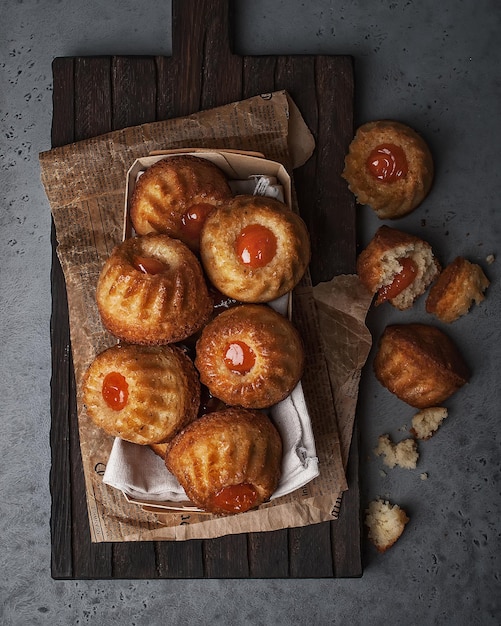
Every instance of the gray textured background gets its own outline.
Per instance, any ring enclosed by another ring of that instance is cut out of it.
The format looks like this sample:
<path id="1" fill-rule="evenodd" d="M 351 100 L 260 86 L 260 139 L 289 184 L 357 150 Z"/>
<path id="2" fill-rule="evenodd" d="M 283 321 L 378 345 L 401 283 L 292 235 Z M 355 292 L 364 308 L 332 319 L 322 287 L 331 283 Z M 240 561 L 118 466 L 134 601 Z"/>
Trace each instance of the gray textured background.
<path id="1" fill-rule="evenodd" d="M 418 1 L 341 0 L 236 2 L 235 52 L 250 54 L 353 54 L 355 61 L 358 123 L 383 117 L 403 120 L 421 132 L 433 150 L 437 171 L 433 191 L 419 210 L 398 222 L 398 227 L 428 239 L 444 264 L 460 254 L 482 265 L 491 281 L 486 302 L 446 329 L 459 344 L 474 373 L 470 384 L 447 403 L 450 415 L 439 433 L 422 447 L 418 470 L 386 470 L 372 452 L 378 435 L 388 431 L 396 440 L 404 437 L 414 411 L 382 389 L 373 378 L 369 362 L 362 383 L 360 403 L 363 505 L 379 494 L 405 506 L 412 519 L 399 543 L 383 556 L 367 545 L 364 576 L 357 580 L 179 581 L 53 581 L 50 576 L 49 411 L 50 353 L 49 336 L 50 296 L 50 212 L 39 178 L 37 153 L 50 147 L 52 58 L 79 54 L 170 54 L 170 3 L 121 0 L 0 1 L 0 29 L 1 350 L 0 523 L 1 539 L 0 623 L 5 625 L 44 624 L 234 624 L 500 624 L 500 435 L 499 349 L 500 260 L 487 267 L 486 255 L 500 253 L 500 48 L 501 6 L 496 0 Z M 369 316 L 368 324 L 376 336 L 388 322 L 427 319 L 421 300 L 411 312 L 398 313 L 385 306 Z M 359 209 L 360 238 L 366 242 L 380 223 L 366 206 Z M 430 474 L 427 482 L 420 479 L 421 471 Z"/>

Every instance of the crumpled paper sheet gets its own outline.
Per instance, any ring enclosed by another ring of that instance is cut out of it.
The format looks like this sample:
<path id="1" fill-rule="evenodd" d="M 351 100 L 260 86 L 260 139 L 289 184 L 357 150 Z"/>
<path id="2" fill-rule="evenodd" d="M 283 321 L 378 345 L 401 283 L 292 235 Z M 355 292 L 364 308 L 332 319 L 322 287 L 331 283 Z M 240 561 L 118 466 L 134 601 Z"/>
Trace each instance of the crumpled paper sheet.
<path id="1" fill-rule="evenodd" d="M 355 275 L 341 275 L 328 282 L 320 283 L 313 288 L 313 295 L 315 299 L 325 350 L 332 390 L 334 398 L 340 434 L 343 464 L 346 469 L 353 430 L 361 371 L 368 357 L 372 343 L 372 336 L 365 324 L 365 318 L 372 301 L 373 296 Z"/>
<path id="2" fill-rule="evenodd" d="M 337 359 L 335 351 L 347 348 L 329 345 L 332 337 L 358 342 L 357 330 L 348 335 L 329 331 L 330 324 L 340 322 L 321 304 L 322 338 L 308 273 L 295 292 L 295 321 L 311 351 L 307 358 L 307 370 L 302 382 L 312 417 L 321 475 L 303 489 L 245 514 L 214 519 L 206 514 L 189 516 L 178 513 L 155 514 L 130 502 L 119 492 L 103 483 L 102 476 L 114 440 L 96 427 L 86 415 L 80 385 L 85 370 L 96 355 L 117 341 L 102 327 L 95 301 L 95 288 L 102 265 L 122 236 L 126 172 L 135 159 L 154 151 L 186 146 L 221 149 L 228 148 L 261 152 L 269 159 L 281 162 L 289 171 L 305 162 L 314 148 L 313 138 L 286 91 L 253 98 L 182 118 L 128 128 L 45 152 L 40 154 L 41 176 L 51 207 L 58 244 L 57 251 L 66 280 L 73 359 L 77 388 L 78 423 L 92 542 L 201 538 L 301 526 L 336 518 L 336 502 L 347 487 L 343 469 L 351 436 L 359 371 L 363 365 L 360 351 L 357 364 L 349 361 L 344 383 L 333 399 L 328 376 L 339 375 L 333 383 L 336 387 L 343 374 L 334 371 L 324 355 L 331 354 L 333 362 L 345 359 L 344 353 Z M 343 409 L 339 431 L 334 404 Z M 359 330 L 365 314 L 354 325 Z M 341 315 L 341 327 L 349 322 Z M 345 391 L 349 391 L 349 400 L 344 399 Z"/>

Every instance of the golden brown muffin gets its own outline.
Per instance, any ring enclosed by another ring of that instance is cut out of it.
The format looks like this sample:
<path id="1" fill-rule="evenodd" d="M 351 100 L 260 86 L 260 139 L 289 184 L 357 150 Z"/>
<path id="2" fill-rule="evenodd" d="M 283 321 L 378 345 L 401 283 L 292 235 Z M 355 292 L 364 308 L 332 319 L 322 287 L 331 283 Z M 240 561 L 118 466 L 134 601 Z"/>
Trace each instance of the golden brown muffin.
<path id="1" fill-rule="evenodd" d="M 310 244 L 308 232 L 303 220 L 283 203 L 275 199 L 259 196 L 237 196 L 233 201 L 212 211 L 208 217 L 202 230 L 200 249 L 202 263 L 213 285 L 225 295 L 243 302 L 268 302 L 290 291 L 302 278 L 310 259 Z"/>
<path id="2" fill-rule="evenodd" d="M 377 293 L 376 306 L 387 300 L 395 307 L 401 310 L 409 309 L 418 297 L 424 293 L 427 288 L 440 272 L 440 265 L 433 253 L 431 246 L 423 240 L 417 237 L 387 226 L 382 226 L 377 231 L 375 235 L 366 248 L 360 254 L 357 260 L 357 272 L 362 283 L 373 293 Z"/>
<path id="3" fill-rule="evenodd" d="M 374 370 L 377 378 L 387 389 L 409 405 L 421 409 L 438 405 L 454 393 L 470 379 L 470 372 L 455 344 L 445 333 L 436 327 L 424 324 L 415 323 L 388 326 L 382 334 L 374 361 Z"/>
<path id="4" fill-rule="evenodd" d="M 431 288 L 426 301 L 426 310 L 444 322 L 451 323 L 468 312 L 473 302 L 478 305 L 485 299 L 484 292 L 490 283 L 479 265 L 473 264 L 462 257 L 458 257 L 443 270 L 435 284 Z"/>
<path id="5" fill-rule="evenodd" d="M 380 219 L 394 219 L 408 214 L 420 204 L 429 192 L 433 178 L 433 160 L 427 144 L 413 129 L 399 122 L 388 120 L 365 123 L 357 131 L 345 159 L 345 166 L 342 176 L 348 183 L 358 202 L 370 206 L 376 213 Z"/>
<path id="6" fill-rule="evenodd" d="M 110 435 L 138 444 L 145 445 L 168 441 L 177 431 L 197 417 L 200 399 L 200 385 L 194 365 L 181 349 L 173 346 L 116 345 L 99 354 L 90 365 L 83 379 L 83 397 L 87 412 L 92 421 Z"/>
<path id="7" fill-rule="evenodd" d="M 132 194 L 130 206 L 130 217 L 137 234 L 142 235 L 150 233 L 164 233 L 181 240 L 193 250 L 198 250 L 200 230 L 208 212 L 233 196 L 226 176 L 222 170 L 207 159 L 189 155 L 180 155 L 162 159 L 151 166 L 139 177 Z"/>
<path id="8" fill-rule="evenodd" d="M 269 418 L 261 412 L 233 407 L 203 416 L 182 430 L 168 445 L 165 460 L 167 468 L 177 479 L 192 502 L 204 510 L 218 515 L 240 513 L 256 507 L 267 501 L 276 489 L 280 478 L 282 458 L 282 443 L 279 433 Z"/>
<path id="9" fill-rule="evenodd" d="M 212 313 L 212 300 L 209 295 L 202 268 L 198 260 L 185 244 L 166 235 L 151 234 L 126 240 L 115 248 L 103 267 L 97 284 L 96 299 L 103 324 L 113 335 L 127 342 L 147 345 L 172 343 L 185 339 L 200 329 Z"/>
<path id="10" fill-rule="evenodd" d="M 380 553 L 383 553 L 391 547 L 399 538 L 402 534 L 409 519 L 405 511 L 397 505 L 382 499 L 378 499 L 369 503 L 369 505 L 366 511 L 365 524 L 368 528 L 368 538 L 375 546 Z"/>
<path id="11" fill-rule="evenodd" d="M 212 394 L 227 404 L 256 409 L 270 407 L 288 396 L 301 378 L 304 366 L 304 352 L 302 342 L 298 332 L 289 320 L 266 305 L 245 304 L 224 311 L 214 318 L 203 330 L 197 342 L 195 364 L 200 374 L 201 381 Z"/>

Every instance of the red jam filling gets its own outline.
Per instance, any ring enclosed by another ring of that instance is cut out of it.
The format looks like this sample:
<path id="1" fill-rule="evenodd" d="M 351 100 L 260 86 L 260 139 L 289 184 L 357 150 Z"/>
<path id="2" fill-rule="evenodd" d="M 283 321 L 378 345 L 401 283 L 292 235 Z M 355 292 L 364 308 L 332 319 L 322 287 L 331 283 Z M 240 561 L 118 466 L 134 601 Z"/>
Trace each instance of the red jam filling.
<path id="1" fill-rule="evenodd" d="M 224 360 L 226 365 L 229 370 L 235 373 L 242 374 L 248 373 L 254 365 L 256 359 L 254 351 L 245 343 L 240 341 L 234 341 L 227 345 Z"/>
<path id="2" fill-rule="evenodd" d="M 126 406 L 128 399 L 128 384 L 124 376 L 118 372 L 112 371 L 105 376 L 102 386 L 102 395 L 105 402 L 111 410 L 120 411 Z"/>
<path id="3" fill-rule="evenodd" d="M 381 144 L 374 149 L 370 154 L 367 160 L 367 169 L 372 176 L 382 182 L 392 183 L 406 176 L 408 172 L 408 165 L 404 150 L 399 146 L 392 144 Z"/>
<path id="4" fill-rule="evenodd" d="M 245 482 L 240 484 L 232 485 L 222 488 L 213 498 L 213 504 L 224 511 L 231 513 L 241 513 L 247 511 L 254 506 L 257 498 L 257 492 L 253 485 Z"/>
<path id="5" fill-rule="evenodd" d="M 236 254 L 242 263 L 252 268 L 258 268 L 266 266 L 275 256 L 277 248 L 277 241 L 275 236 L 270 229 L 260 224 L 251 224 L 242 230 L 236 240 L 235 245 Z"/>
<path id="6" fill-rule="evenodd" d="M 181 228 L 186 240 L 187 240 L 198 247 L 202 228 L 209 213 L 214 207 L 214 205 L 207 203 L 198 203 L 193 205 L 182 215 L 181 222 Z"/>
<path id="7" fill-rule="evenodd" d="M 152 257 L 135 256 L 133 260 L 133 265 L 135 269 L 145 274 L 150 275 L 156 275 L 164 272 L 169 268 L 166 264 Z"/>
<path id="8" fill-rule="evenodd" d="M 417 271 L 417 267 L 414 261 L 411 258 L 405 257 L 398 260 L 402 269 L 394 278 L 391 284 L 383 286 L 379 289 L 375 304 L 378 305 L 397 296 L 414 281 Z"/>

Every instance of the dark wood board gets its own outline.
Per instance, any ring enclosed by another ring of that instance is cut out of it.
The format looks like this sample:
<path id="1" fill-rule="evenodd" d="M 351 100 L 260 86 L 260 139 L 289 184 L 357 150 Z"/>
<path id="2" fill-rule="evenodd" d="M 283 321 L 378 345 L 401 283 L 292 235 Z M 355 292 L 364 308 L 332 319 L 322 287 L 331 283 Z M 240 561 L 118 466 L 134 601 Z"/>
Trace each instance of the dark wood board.
<path id="1" fill-rule="evenodd" d="M 232 52 L 230 2 L 219 0 L 173 0 L 173 53 L 171 57 L 128 56 L 56 58 L 53 63 L 53 109 L 52 146 L 59 146 L 129 126 L 181 116 L 260 94 L 285 89 L 291 94 L 316 139 L 316 149 L 312 158 L 294 174 L 300 210 L 310 230 L 313 252 L 311 272 L 314 283 L 330 279 L 335 274 L 355 272 L 356 239 L 354 202 L 340 176 L 345 152 L 353 134 L 353 96 L 354 88 L 352 58 L 344 56 L 238 56 Z M 91 543 L 89 531 L 79 441 L 65 284 L 55 251 L 56 241 L 53 231 L 53 265 L 51 274 L 53 302 L 51 327 L 52 357 L 51 406 L 52 423 L 51 434 L 52 464 L 50 482 L 52 501 L 51 531 L 52 551 L 52 577 L 58 579 L 254 578 L 358 577 L 362 574 L 360 506 L 358 480 L 358 436 L 356 427 L 348 467 L 349 490 L 344 494 L 339 519 L 303 528 L 229 536 L 217 539 L 174 542 Z"/>

